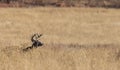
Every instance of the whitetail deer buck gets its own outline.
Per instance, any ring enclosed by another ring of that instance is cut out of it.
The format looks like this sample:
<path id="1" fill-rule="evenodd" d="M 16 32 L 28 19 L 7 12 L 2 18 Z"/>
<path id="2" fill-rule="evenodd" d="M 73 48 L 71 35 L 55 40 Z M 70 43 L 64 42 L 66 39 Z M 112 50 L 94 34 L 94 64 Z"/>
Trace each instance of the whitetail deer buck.
<path id="1" fill-rule="evenodd" d="M 38 47 L 43 45 L 38 39 L 43 35 L 41 34 L 34 34 L 31 38 L 32 44 L 33 42 L 32 47 Z"/>
<path id="2" fill-rule="evenodd" d="M 43 35 L 41 34 L 34 34 L 31 38 L 32 44 L 33 45 L 23 49 L 23 51 L 26 51 L 30 49 L 39 47 L 43 45 L 43 43 L 41 43 L 38 39 Z"/>

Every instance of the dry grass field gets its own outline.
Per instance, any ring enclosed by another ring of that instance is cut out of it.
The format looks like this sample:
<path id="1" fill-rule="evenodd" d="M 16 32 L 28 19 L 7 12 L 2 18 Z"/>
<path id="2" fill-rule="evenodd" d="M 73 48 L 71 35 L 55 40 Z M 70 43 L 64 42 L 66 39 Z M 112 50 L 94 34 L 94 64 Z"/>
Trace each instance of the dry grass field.
<path id="1" fill-rule="evenodd" d="M 39 7 L 41 8 L 0 8 L 0 70 L 119 70 L 120 68 L 120 16 L 120 11 L 119 9 L 115 9 L 93 8 L 45 8 Z M 42 33 L 43 35 L 40 40 L 44 43 L 44 47 L 35 48 L 26 52 L 23 52 L 22 49 L 27 47 L 31 45 L 31 43 L 30 39 L 32 34 L 34 34 L 35 33 Z"/>

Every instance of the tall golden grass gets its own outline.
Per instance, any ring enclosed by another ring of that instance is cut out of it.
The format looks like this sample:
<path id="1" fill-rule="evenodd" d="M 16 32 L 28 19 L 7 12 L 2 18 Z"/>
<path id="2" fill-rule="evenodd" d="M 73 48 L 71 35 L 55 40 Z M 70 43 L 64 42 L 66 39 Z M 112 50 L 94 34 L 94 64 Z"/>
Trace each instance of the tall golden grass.
<path id="1" fill-rule="evenodd" d="M 120 15 L 120 11 L 119 9 L 115 9 L 93 8 L 44 8 L 40 7 L 38 8 L 1 8 L 0 11 L 0 70 L 119 70 L 120 68 L 120 50 L 119 46 L 120 40 L 120 19 L 119 21 Z M 44 43 L 44 47 L 35 48 L 26 52 L 23 52 L 22 49 L 27 47 L 31 45 L 30 38 L 33 33 L 42 33 L 44 37 L 41 37 L 41 41 Z"/>

